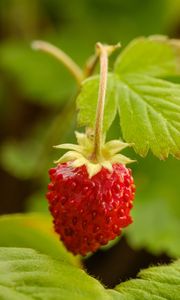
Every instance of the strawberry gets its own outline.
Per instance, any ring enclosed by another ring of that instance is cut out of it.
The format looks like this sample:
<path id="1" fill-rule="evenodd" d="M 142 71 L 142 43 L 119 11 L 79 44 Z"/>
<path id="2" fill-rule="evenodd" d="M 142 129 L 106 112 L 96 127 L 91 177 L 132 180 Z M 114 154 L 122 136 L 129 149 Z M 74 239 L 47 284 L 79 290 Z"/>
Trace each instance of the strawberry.
<path id="1" fill-rule="evenodd" d="M 96 43 L 96 56 L 100 56 L 100 78 L 95 122 L 92 127 L 93 131 L 93 136 L 88 131 L 91 129 L 86 128 L 87 134 L 80 133 L 76 133 L 78 145 L 70 144 L 64 144 L 55 147 L 62 149 L 70 149 L 57 162 L 58 164 L 56 168 L 50 169 L 49 173 L 51 182 L 48 187 L 47 198 L 49 202 L 49 208 L 54 220 L 54 225 L 55 231 L 59 234 L 67 249 L 76 254 L 86 255 L 89 252 L 94 252 L 102 245 L 106 244 L 120 234 L 122 228 L 128 226 L 132 221 L 130 213 L 134 196 L 135 188 L 133 179 L 131 175 L 131 170 L 126 168 L 125 164 L 133 161 L 118 152 L 130 145 L 119 140 L 115 140 L 105 143 L 105 131 L 103 122 L 108 70 L 108 57 L 119 45 L 112 46 Z M 87 121 L 89 124 L 89 116 Z"/>
<path id="2" fill-rule="evenodd" d="M 128 144 L 116 140 L 108 142 L 102 146 L 101 155 L 98 161 L 94 162 L 90 159 L 93 147 L 93 142 L 86 134 L 76 133 L 77 138 L 79 145 L 67 144 L 56 146 L 58 148 L 68 148 L 72 151 L 68 152 L 57 161 L 58 165 L 54 168 L 50 169 L 49 173 L 51 182 L 48 186 L 49 191 L 46 196 L 49 202 L 49 208 L 54 220 L 54 228 L 69 251 L 75 254 L 85 255 L 89 252 L 94 252 L 102 245 L 106 244 L 121 233 L 121 229 L 129 225 L 132 221 L 130 214 L 135 191 L 135 187 L 132 175 L 130 169 L 126 168 L 125 164 L 133 161 L 117 152 L 128 146 Z"/>

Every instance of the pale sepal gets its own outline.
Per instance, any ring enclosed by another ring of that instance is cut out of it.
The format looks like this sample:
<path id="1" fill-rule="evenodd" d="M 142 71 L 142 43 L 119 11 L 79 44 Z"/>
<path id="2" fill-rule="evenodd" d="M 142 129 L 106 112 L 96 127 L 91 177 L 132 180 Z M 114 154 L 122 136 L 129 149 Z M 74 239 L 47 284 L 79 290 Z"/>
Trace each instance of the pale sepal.
<path id="1" fill-rule="evenodd" d="M 89 178 L 91 178 L 95 175 L 101 170 L 102 166 L 101 164 L 97 163 L 98 164 L 89 162 L 86 164 L 88 175 L 89 173 Z"/>
<path id="2" fill-rule="evenodd" d="M 81 150 L 81 146 L 75 144 L 65 143 L 67 144 L 62 144 L 53 146 L 53 148 L 60 149 L 64 149 L 73 150 L 79 152 L 81 152 L 82 148 Z"/>
<path id="3" fill-rule="evenodd" d="M 109 151 L 112 155 L 130 146 L 131 146 L 131 144 L 122 142 L 123 141 L 117 140 L 114 140 L 107 142 L 104 146 L 105 149 L 108 149 L 108 153 Z"/>
<path id="4" fill-rule="evenodd" d="M 105 162 L 101 162 L 101 166 L 107 169 L 111 172 L 113 171 L 112 164 L 110 161 L 103 161 Z"/>
<path id="5" fill-rule="evenodd" d="M 110 161 L 112 162 L 110 163 L 117 163 L 126 164 L 136 162 L 136 160 L 132 160 L 129 158 L 121 154 L 116 154 L 116 155 L 112 157 Z"/>
<path id="6" fill-rule="evenodd" d="M 87 161 L 85 158 L 81 157 L 79 158 L 75 159 L 77 160 L 72 161 L 71 165 L 73 166 L 71 167 L 78 168 L 76 167 L 81 167 L 82 165 L 86 165 Z"/>
<path id="7" fill-rule="evenodd" d="M 64 163 L 68 161 L 76 160 L 78 158 L 82 157 L 82 155 L 75 151 L 69 151 L 63 155 L 59 160 L 55 161 L 55 163 Z"/>
<path id="8" fill-rule="evenodd" d="M 64 149 L 71 149 L 58 160 L 54 163 L 62 163 L 69 162 L 73 168 L 77 168 L 85 165 L 90 178 L 97 174 L 101 169 L 103 167 L 112 172 L 113 169 L 112 164 L 117 163 L 125 164 L 134 162 L 135 161 L 121 154 L 117 154 L 118 152 L 131 145 L 132 144 L 125 143 L 119 140 L 113 140 L 106 143 L 103 140 L 103 145 L 101 150 L 101 154 L 99 156 L 97 161 L 93 161 L 92 158 L 93 149 L 94 145 L 92 136 L 89 136 L 88 134 L 76 132 L 76 137 L 79 145 L 69 144 L 64 144 L 55 146 L 55 148 Z"/>

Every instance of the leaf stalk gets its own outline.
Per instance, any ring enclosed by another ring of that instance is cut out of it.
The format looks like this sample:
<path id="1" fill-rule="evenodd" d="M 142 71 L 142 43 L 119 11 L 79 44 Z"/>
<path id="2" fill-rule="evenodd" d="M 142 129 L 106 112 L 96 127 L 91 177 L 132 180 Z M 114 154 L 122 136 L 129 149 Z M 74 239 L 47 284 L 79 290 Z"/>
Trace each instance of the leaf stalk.
<path id="1" fill-rule="evenodd" d="M 42 51 L 47 53 L 51 55 L 64 64 L 64 65 L 74 77 L 76 80 L 79 86 L 84 78 L 84 76 L 83 72 L 80 67 L 76 64 L 72 58 L 68 56 L 65 52 L 53 45 L 47 42 L 42 41 L 38 40 L 40 41 L 35 41 L 32 43 L 32 47 L 33 49 Z"/>

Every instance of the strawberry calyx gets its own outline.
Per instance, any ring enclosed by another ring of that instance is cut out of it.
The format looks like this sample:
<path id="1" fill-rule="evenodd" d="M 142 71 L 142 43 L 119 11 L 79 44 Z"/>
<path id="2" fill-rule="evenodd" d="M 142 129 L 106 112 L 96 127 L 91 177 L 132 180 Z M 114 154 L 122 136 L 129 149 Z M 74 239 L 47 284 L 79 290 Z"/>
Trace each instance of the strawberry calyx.
<path id="1" fill-rule="evenodd" d="M 66 149 L 71 150 L 64 154 L 61 158 L 54 162 L 57 163 L 62 163 L 69 162 L 75 168 L 85 165 L 90 178 L 97 174 L 103 167 L 107 169 L 112 173 L 112 165 L 115 163 L 127 164 L 135 161 L 127 157 L 119 153 L 119 152 L 127 147 L 132 146 L 132 144 L 126 143 L 122 141 L 118 140 L 112 140 L 102 144 L 100 153 L 95 161 L 93 157 L 94 142 L 92 137 L 87 134 L 83 133 L 75 132 L 76 137 L 78 144 L 72 144 L 68 143 L 55 146 L 53 147 L 61 149 Z"/>

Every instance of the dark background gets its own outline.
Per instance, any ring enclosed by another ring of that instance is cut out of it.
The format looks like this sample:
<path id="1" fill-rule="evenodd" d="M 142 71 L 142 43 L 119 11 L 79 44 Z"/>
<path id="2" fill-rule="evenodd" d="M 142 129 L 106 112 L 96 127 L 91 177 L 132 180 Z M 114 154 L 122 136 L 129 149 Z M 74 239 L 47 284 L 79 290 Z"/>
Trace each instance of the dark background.
<path id="1" fill-rule="evenodd" d="M 31 51 L 30 45 L 33 40 L 42 39 L 51 42 L 65 50 L 70 55 L 82 66 L 94 50 L 94 46 L 97 41 L 113 44 L 120 41 L 124 47 L 132 39 L 140 35 L 164 34 L 174 38 L 180 38 L 180 0 L 174 0 L 79 0 L 75 1 L 55 0 L 0 0 L 0 151 L 0 213 L 4 214 L 20 212 L 39 211 L 47 214 L 47 204 L 45 199 L 46 187 L 48 180 L 47 170 L 52 164 L 53 159 L 60 155 L 52 149 L 52 145 L 66 141 L 70 142 L 74 140 L 73 131 L 75 127 L 75 109 L 73 101 L 77 91 L 76 84 L 64 67 L 52 58 L 44 54 Z M 140 269 L 154 263 L 167 262 L 180 255 L 180 245 L 178 231 L 180 227 L 179 180 L 179 163 L 171 157 L 165 162 L 161 162 L 150 154 L 144 159 L 139 158 L 131 151 L 131 156 L 138 159 L 138 163 L 132 166 L 137 188 L 137 194 L 133 213 L 134 223 L 125 233 L 121 239 L 107 248 L 99 251 L 84 261 L 85 267 L 89 273 L 94 275 L 103 281 L 110 288 L 120 281 L 135 276 Z M 109 138 L 119 137 L 118 127 L 116 119 L 109 133 Z M 110 63 L 110 68 L 115 57 L 113 56 Z"/>

